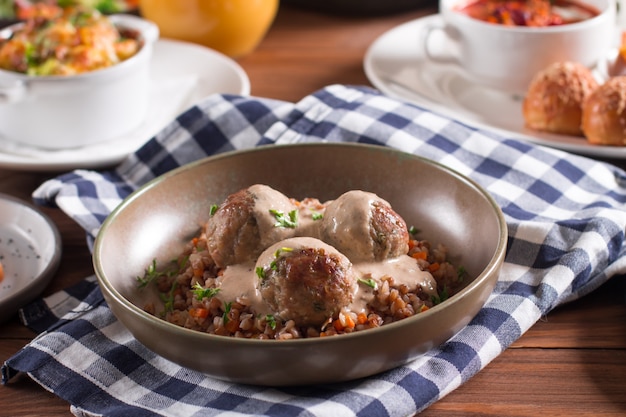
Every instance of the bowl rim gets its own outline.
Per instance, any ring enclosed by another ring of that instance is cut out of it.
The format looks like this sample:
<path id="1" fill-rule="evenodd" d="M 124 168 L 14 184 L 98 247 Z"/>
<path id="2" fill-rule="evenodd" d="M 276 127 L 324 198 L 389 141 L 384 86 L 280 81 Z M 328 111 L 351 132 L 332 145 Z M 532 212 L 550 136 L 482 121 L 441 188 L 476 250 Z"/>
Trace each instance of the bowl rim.
<path id="1" fill-rule="evenodd" d="M 156 326 L 186 337 L 206 339 L 217 345 L 235 343 L 245 345 L 283 348 L 287 346 L 304 346 L 322 343 L 333 343 L 349 338 L 355 339 L 377 334 L 381 337 L 399 327 L 415 321 L 426 320 L 448 306 L 458 303 L 482 287 L 482 283 L 498 272 L 505 258 L 508 240 L 508 230 L 504 214 L 492 196 L 477 182 L 456 170 L 436 161 L 421 156 L 384 146 L 356 143 L 316 142 L 314 143 L 304 143 L 273 145 L 264 145 L 248 149 L 228 151 L 197 160 L 174 169 L 152 179 L 132 192 L 107 216 L 99 230 L 94 242 L 92 259 L 96 277 L 101 287 L 105 291 L 130 313 L 145 320 Z M 110 224 L 114 222 L 118 214 L 149 190 L 171 177 L 178 175 L 197 166 L 216 160 L 232 158 L 242 154 L 270 151 L 278 146 L 282 148 L 324 147 L 360 148 L 386 152 L 417 160 L 443 171 L 474 189 L 487 200 L 497 218 L 499 229 L 499 239 L 494 252 L 485 268 L 464 288 L 453 296 L 426 311 L 407 318 L 372 329 L 344 334 L 339 337 L 311 338 L 304 338 L 284 340 L 264 340 L 221 336 L 185 328 L 169 322 L 147 312 L 126 298 L 106 279 L 101 261 L 98 255 L 101 249 L 103 236 Z"/>

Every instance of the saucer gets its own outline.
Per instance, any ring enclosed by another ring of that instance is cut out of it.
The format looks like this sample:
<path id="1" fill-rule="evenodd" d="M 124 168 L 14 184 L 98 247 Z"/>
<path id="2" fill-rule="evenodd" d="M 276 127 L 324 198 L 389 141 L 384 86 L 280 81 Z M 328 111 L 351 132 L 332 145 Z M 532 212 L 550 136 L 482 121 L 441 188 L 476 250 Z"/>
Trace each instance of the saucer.
<path id="1" fill-rule="evenodd" d="M 60 150 L 44 150 L 17 144 L 0 138 L 0 168 L 35 171 L 59 171 L 86 168 L 94 169 L 108 167 L 118 163 L 141 146 L 169 123 L 179 114 L 195 103 L 208 96 L 215 93 L 246 95 L 250 94 L 250 81 L 244 70 L 232 59 L 216 51 L 199 45 L 167 39 L 161 39 L 155 43 L 151 66 L 151 95 L 148 116 L 142 125 L 120 138 L 84 147 Z"/>
<path id="2" fill-rule="evenodd" d="M 57 228 L 47 216 L 33 206 L 11 196 L 0 194 L 0 261 L 3 267 L 4 275 L 0 281 L 0 322 L 6 320 L 21 307 L 39 295 L 44 289 L 53 276 L 59 266 L 61 254 L 61 239 Z"/>
<path id="3" fill-rule="evenodd" d="M 626 159 L 626 147 L 615 147 L 592 145 L 582 137 L 552 134 L 534 131 L 525 127 L 522 111 L 522 97 L 512 95 L 477 84 L 457 65 L 432 62 L 424 56 L 419 45 L 421 31 L 428 25 L 441 22 L 441 15 L 432 15 L 405 23 L 390 30 L 382 35 L 368 48 L 364 60 L 364 71 L 372 85 L 387 95 L 408 101 L 471 126 L 493 131 L 504 137 L 523 140 L 570 152 L 591 156 L 610 158 Z M 432 38 L 431 50 L 442 49 L 443 44 Z"/>

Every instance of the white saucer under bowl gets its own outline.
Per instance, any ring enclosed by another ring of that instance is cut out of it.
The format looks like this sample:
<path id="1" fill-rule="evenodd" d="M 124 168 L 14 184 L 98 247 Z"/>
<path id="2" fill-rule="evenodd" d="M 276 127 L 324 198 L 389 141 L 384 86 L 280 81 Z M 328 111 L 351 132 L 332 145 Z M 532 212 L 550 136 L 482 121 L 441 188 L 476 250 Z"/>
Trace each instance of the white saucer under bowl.
<path id="1" fill-rule="evenodd" d="M 491 89 L 471 81 L 462 68 L 454 64 L 444 64 L 432 62 L 423 55 L 420 45 L 420 36 L 427 24 L 441 22 L 441 15 L 432 15 L 405 23 L 390 30 L 382 35 L 369 47 L 364 60 L 364 70 L 370 82 L 383 93 L 418 104 L 423 107 L 474 127 L 488 129 L 508 138 L 520 139 L 575 153 L 591 156 L 626 159 L 626 147 L 593 146 L 582 137 L 551 134 L 534 131 L 525 127 L 522 112 L 522 98 Z M 430 49 L 443 48 L 443 43 L 437 43 L 436 39 L 431 40 Z"/>
<path id="2" fill-rule="evenodd" d="M 21 307 L 39 295 L 50 281 L 59 266 L 61 255 L 61 238 L 58 230 L 49 218 L 34 206 L 8 195 L 0 194 L 0 262 L 3 266 L 4 274 L 3 278 L 0 282 L 0 322 L 7 320 Z"/>
<path id="3" fill-rule="evenodd" d="M 169 123 L 179 114 L 203 98 L 216 93 L 225 94 L 246 95 L 250 94 L 250 81 L 244 70 L 232 59 L 216 51 L 199 45 L 167 39 L 160 39 L 155 43 L 151 64 L 151 97 L 147 119 L 139 128 L 117 139 L 80 148 L 60 150 L 43 150 L 15 144 L 0 138 L 0 168 L 34 171 L 59 171 L 86 168 L 93 169 L 107 167 L 116 164 L 137 149 Z"/>

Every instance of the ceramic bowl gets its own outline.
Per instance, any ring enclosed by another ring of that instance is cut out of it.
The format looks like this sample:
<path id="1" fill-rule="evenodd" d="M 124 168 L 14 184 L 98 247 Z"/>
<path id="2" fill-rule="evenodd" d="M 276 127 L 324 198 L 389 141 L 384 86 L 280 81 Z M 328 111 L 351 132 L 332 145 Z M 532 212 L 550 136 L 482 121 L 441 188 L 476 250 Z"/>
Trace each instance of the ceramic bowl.
<path id="1" fill-rule="evenodd" d="M 58 230 L 52 221 L 38 209 L 27 203 L 8 195 L 0 194 L 0 262 L 3 266 L 4 276 L 0 283 L 0 322 L 10 318 L 21 307 L 38 296 L 46 287 L 58 268 L 61 257 L 61 238 Z"/>
<path id="2" fill-rule="evenodd" d="M 474 82 L 501 91 L 523 96 L 535 74 L 556 62 L 569 61 L 578 62 L 590 68 L 598 64 L 615 45 L 616 36 L 620 31 L 616 24 L 616 7 L 615 0 L 585 0 L 580 3 L 597 10 L 599 14 L 591 18 L 574 23 L 544 27 L 512 26 L 490 23 L 473 18 L 457 9 L 472 2 L 463 0 L 439 0 L 439 8 L 442 22 L 425 28 L 421 42 L 425 55 L 435 62 L 455 65 Z M 441 49 L 442 53 L 431 51 L 430 44 L 437 37 L 445 42 L 446 47 Z"/>
<path id="3" fill-rule="evenodd" d="M 159 37 L 157 25 L 137 16 L 120 14 L 108 16 L 116 26 L 137 30 L 143 43 L 141 50 L 134 56 L 118 64 L 101 70 L 70 76 L 33 76 L 0 69 L 0 136 L 7 140 L 32 147 L 55 150 L 81 147 L 114 139 L 137 128 L 144 120 L 148 109 L 150 78 L 150 60 L 154 44 Z M 0 31 L 0 37 L 7 38 L 21 22 Z"/>
<path id="4" fill-rule="evenodd" d="M 419 157 L 384 147 L 353 144 L 311 144 L 267 146 L 249 150 L 222 154 L 181 167 L 150 182 L 125 199 L 105 221 L 95 242 L 93 255 L 95 271 L 105 298 L 112 311 L 136 338 L 148 348 L 173 362 L 223 380 L 260 385 L 279 386 L 338 382 L 369 376 L 407 363 L 456 334 L 477 314 L 494 287 L 505 255 L 507 230 L 503 215 L 490 195 L 469 179 L 441 165 Z M 142 276 L 152 260 L 169 260 L 182 251 L 183 246 L 207 220 L 210 205 L 241 189 L 257 183 L 267 184 L 294 198 L 316 197 L 323 201 L 332 199 L 349 190 L 358 189 L 372 192 L 387 200 L 406 221 L 417 226 L 425 239 L 447 245 L 450 253 L 474 278 L 462 291 L 435 307 L 409 318 L 373 329 L 330 337 L 289 340 L 251 340 L 212 335 L 179 327 L 147 313 L 141 307 L 155 295 L 138 288 L 136 276 Z"/>

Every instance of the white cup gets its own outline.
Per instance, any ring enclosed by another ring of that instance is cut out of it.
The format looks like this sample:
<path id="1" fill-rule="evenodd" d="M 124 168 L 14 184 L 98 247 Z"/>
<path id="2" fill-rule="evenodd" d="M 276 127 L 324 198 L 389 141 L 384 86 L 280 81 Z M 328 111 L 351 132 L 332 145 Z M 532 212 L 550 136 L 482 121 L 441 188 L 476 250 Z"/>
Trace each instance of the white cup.
<path id="1" fill-rule="evenodd" d="M 424 53 L 430 60 L 442 63 L 451 63 L 461 67 L 469 78 L 478 83 L 498 90 L 521 95 L 525 94 L 532 78 L 535 74 L 554 62 L 563 61 L 571 61 L 578 62 L 591 68 L 607 56 L 608 52 L 616 46 L 617 32 L 615 0 L 582 0 L 600 11 L 599 15 L 580 22 L 546 27 L 507 26 L 485 22 L 468 16 L 454 8 L 463 0 L 439 0 L 439 9 L 442 20 L 440 25 L 436 23 L 426 27 L 422 38 Z M 443 36 L 443 43 L 439 42 L 438 51 L 433 48 L 435 36 Z"/>

